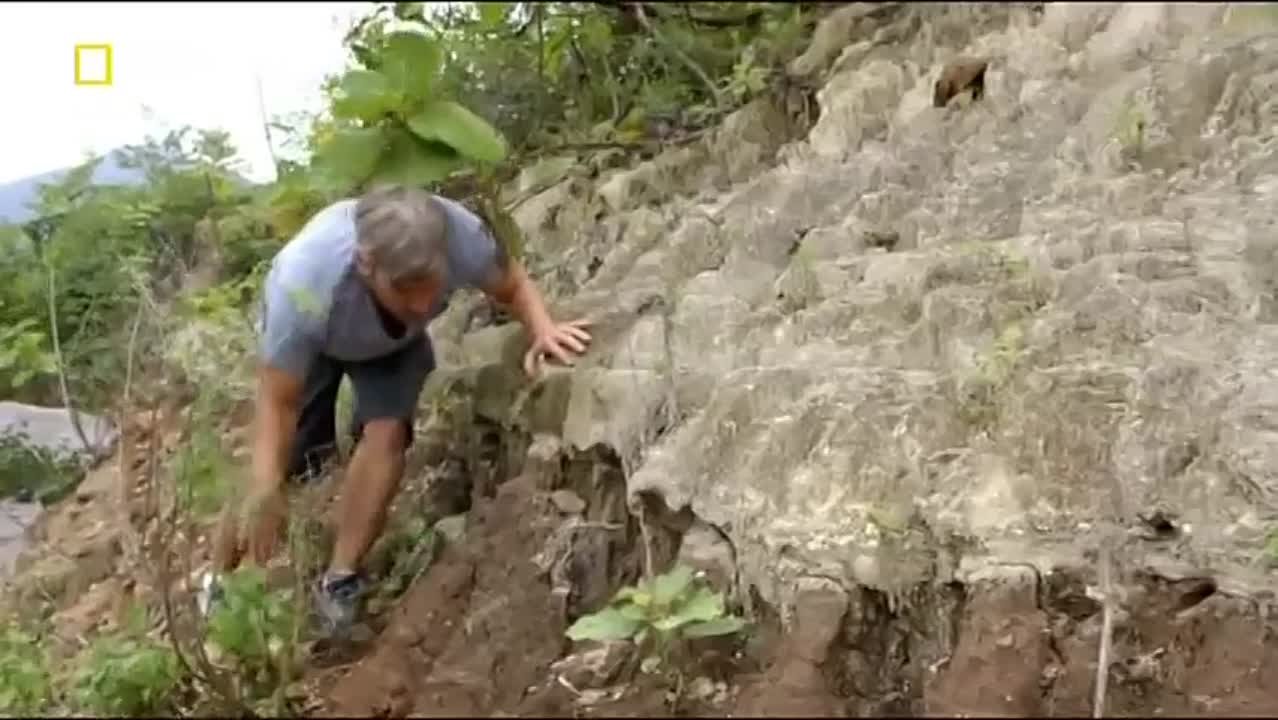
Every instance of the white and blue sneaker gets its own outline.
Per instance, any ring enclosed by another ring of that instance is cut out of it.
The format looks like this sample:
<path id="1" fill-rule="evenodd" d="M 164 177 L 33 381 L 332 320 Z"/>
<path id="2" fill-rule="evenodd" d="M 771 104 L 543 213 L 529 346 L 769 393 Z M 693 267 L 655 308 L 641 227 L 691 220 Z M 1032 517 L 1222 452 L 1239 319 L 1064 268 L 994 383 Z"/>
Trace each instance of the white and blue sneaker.
<path id="1" fill-rule="evenodd" d="M 198 592 L 196 598 L 199 611 L 202 617 L 207 621 L 224 597 L 224 591 L 217 577 L 211 570 L 203 574 L 201 588 Z"/>
<path id="2" fill-rule="evenodd" d="M 348 637 L 361 609 L 361 603 L 366 587 L 366 583 L 360 574 L 355 572 L 338 574 L 326 573 L 318 582 L 316 588 L 316 612 L 320 621 L 323 634 L 335 639 Z"/>

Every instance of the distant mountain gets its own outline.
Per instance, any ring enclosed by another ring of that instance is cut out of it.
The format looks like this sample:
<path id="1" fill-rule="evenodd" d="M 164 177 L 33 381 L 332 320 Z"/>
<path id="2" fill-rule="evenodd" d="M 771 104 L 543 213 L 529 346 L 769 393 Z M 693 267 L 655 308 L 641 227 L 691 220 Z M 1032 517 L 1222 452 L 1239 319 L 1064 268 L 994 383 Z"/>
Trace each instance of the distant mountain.
<path id="1" fill-rule="evenodd" d="M 21 223 L 30 220 L 34 214 L 27 204 L 37 202 L 39 185 L 55 182 L 64 177 L 74 167 L 67 167 L 60 169 L 46 172 L 0 185 L 0 222 Z M 108 153 L 96 169 L 93 179 L 94 184 L 103 185 L 131 185 L 140 184 L 145 179 L 141 170 L 123 168 L 120 164 L 121 153 L 118 149 Z"/>
<path id="2" fill-rule="evenodd" d="M 39 185 L 58 181 L 74 168 L 67 167 L 46 172 L 0 185 L 0 223 L 23 223 L 33 218 L 34 214 L 27 204 L 37 202 Z M 92 184 L 99 185 L 136 185 L 145 182 L 145 176 L 142 170 L 125 168 L 120 163 L 123 154 L 121 149 L 109 151 L 95 170 Z M 246 186 L 254 184 L 240 177 L 241 182 Z"/>

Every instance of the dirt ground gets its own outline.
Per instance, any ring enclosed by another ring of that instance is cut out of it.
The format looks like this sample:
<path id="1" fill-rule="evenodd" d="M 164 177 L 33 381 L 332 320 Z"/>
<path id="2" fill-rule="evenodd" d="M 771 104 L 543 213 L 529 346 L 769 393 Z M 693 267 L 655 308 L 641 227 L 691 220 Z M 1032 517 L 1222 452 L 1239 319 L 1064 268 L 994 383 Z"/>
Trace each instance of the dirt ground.
<path id="1" fill-rule="evenodd" d="M 390 613 L 382 633 L 351 665 L 316 671 L 312 679 L 326 716 L 457 716 L 688 717 L 909 715 L 1080 716 L 1091 712 L 1101 614 L 1080 583 L 1067 577 L 986 583 L 967 588 L 953 610 L 955 644 L 947 656 L 933 663 L 926 654 L 936 628 L 921 628 L 908 609 L 884 612 L 869 592 L 851 602 L 838 590 L 800 594 L 788 635 L 772 620 L 754 632 L 759 642 L 695 647 L 681 688 L 637 672 L 622 648 L 575 648 L 565 637 L 571 592 L 555 591 L 557 540 L 567 520 L 546 491 L 523 476 L 500 486 L 495 498 L 475 504 L 463 540 L 447 548 Z M 1106 715 L 1273 716 L 1278 713 L 1278 646 L 1271 619 L 1255 604 L 1221 595 L 1209 581 L 1138 578 L 1116 625 Z"/>
<path id="2" fill-rule="evenodd" d="M 548 492 L 538 489 L 531 478 L 521 477 L 501 485 L 494 498 L 473 507 L 464 541 L 445 549 L 427 573 L 407 593 L 366 655 L 350 667 L 320 672 L 314 684 L 330 687 L 322 713 L 332 716 L 372 715 L 379 716 L 539 715 L 636 717 L 673 714 L 672 689 L 651 678 L 620 678 L 634 669 L 619 652 L 609 652 L 613 672 L 567 671 L 562 675 L 577 675 L 577 684 L 557 680 L 565 666 L 555 664 L 573 648 L 564 634 L 571 592 L 553 589 L 569 549 L 561 540 L 567 520 Z M 726 699 L 721 690 L 733 668 L 722 660 L 725 650 L 709 642 L 699 649 L 697 670 L 721 677 L 703 677 L 681 694 L 679 713 L 710 713 Z"/>
<path id="3" fill-rule="evenodd" d="M 323 713 L 332 716 L 405 716 L 514 715 L 608 717 L 767 715 L 774 714 L 839 716 L 841 702 L 825 689 L 819 666 L 824 650 L 801 647 L 793 640 L 783 643 L 779 661 L 762 673 L 756 661 L 739 652 L 735 642 L 706 640 L 691 647 L 682 687 L 656 677 L 639 674 L 624 648 L 590 648 L 564 659 L 573 644 L 565 638 L 568 593 L 551 588 L 555 570 L 542 571 L 557 546 L 556 533 L 565 522 L 548 493 L 538 490 L 531 479 L 521 477 L 501 486 L 495 498 L 476 507 L 464 542 L 448 549 L 405 597 L 365 656 L 350 667 L 318 673 L 314 685 L 329 686 Z M 830 632 L 818 632 L 807 644 L 826 645 L 838 627 L 838 617 L 825 617 Z"/>
<path id="4" fill-rule="evenodd" d="M 316 664 L 308 672 L 309 716 L 570 716 L 574 717 L 907 716 L 1083 716 L 1091 714 L 1102 613 L 1078 572 L 1026 573 L 973 584 L 929 583 L 895 604 L 868 587 L 847 592 L 830 584 L 799 592 L 790 620 L 783 624 L 767 604 L 754 602 L 753 627 L 739 640 L 704 640 L 690 649 L 679 684 L 641 673 L 627 645 L 575 645 L 563 634 L 570 622 L 637 578 L 643 554 L 636 525 L 624 506 L 625 478 L 597 457 L 558 464 L 553 478 L 524 475 L 503 483 L 484 483 L 472 496 L 464 530 L 372 624 L 379 634 L 338 666 Z M 1129 578 L 1115 621 L 1106 716 L 1278 717 L 1278 634 L 1271 600 L 1231 597 L 1207 577 L 1173 580 L 1140 574 Z M 61 564 L 39 564 L 26 573 L 67 598 L 55 622 L 68 643 L 103 620 L 126 594 L 110 563 L 94 564 L 95 548 L 119 545 L 105 523 L 105 497 L 116 490 L 112 474 L 96 473 L 43 523 L 42 539 L 77 561 L 73 578 L 59 581 Z M 678 532 L 655 539 L 662 566 L 675 556 Z"/>

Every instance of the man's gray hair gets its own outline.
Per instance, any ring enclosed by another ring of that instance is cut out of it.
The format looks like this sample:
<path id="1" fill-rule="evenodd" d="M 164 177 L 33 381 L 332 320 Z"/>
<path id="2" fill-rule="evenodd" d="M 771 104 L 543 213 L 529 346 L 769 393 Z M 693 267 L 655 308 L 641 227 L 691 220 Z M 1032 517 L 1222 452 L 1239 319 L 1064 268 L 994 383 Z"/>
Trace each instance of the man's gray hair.
<path id="1" fill-rule="evenodd" d="M 393 185 L 375 188 L 358 199 L 355 215 L 358 248 L 374 268 L 386 274 L 393 284 L 425 280 L 442 280 L 446 272 L 448 217 L 442 204 L 430 193 L 413 187 Z"/>

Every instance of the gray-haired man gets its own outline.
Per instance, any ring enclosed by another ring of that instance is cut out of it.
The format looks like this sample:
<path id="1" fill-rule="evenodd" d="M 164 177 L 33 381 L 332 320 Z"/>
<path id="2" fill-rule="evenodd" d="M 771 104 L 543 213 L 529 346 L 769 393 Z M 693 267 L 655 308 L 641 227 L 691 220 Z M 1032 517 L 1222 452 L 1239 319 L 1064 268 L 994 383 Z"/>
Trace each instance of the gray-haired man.
<path id="1" fill-rule="evenodd" d="M 452 291 L 465 287 L 477 288 L 513 310 L 532 338 L 524 369 L 534 375 L 546 354 L 568 365 L 590 340 L 585 321 L 558 324 L 548 315 L 541 296 L 519 263 L 509 259 L 478 217 L 453 201 L 416 189 L 394 186 L 335 203 L 319 212 L 274 258 L 264 289 L 254 441 L 247 505 L 250 521 L 244 539 L 239 528 L 241 514 L 230 508 L 224 514 L 214 558 L 215 573 L 231 572 L 247 552 L 254 564 L 265 565 L 273 554 L 285 516 L 284 481 L 310 479 L 336 447 L 335 404 L 341 377 L 350 376 L 355 393 L 353 433 L 357 440 L 343 484 L 335 546 L 329 569 L 317 587 L 317 608 L 333 633 L 345 631 L 355 616 L 363 586 L 359 564 L 383 528 L 387 508 L 400 483 L 419 392 L 435 364 L 426 324 L 445 309 Z"/>

